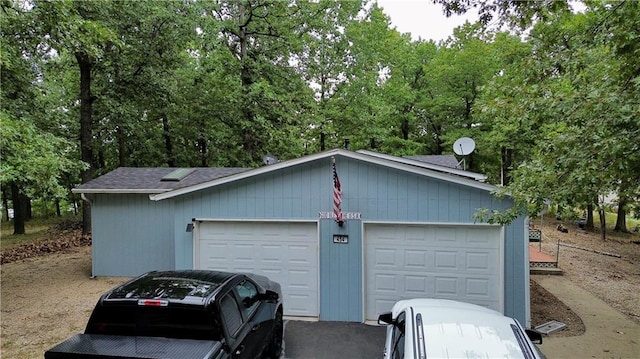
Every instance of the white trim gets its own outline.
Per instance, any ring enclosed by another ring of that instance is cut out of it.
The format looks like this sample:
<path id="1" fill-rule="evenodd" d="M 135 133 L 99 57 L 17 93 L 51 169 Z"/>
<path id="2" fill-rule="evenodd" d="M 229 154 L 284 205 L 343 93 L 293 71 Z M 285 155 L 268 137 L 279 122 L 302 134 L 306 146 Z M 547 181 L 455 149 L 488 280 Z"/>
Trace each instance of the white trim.
<path id="1" fill-rule="evenodd" d="M 530 283 L 530 248 L 528 231 L 529 231 L 528 225 L 530 220 L 529 217 L 525 217 L 523 228 L 524 233 L 523 238 L 525 246 L 524 254 L 525 256 L 524 260 L 525 264 L 525 319 L 526 323 L 524 323 L 525 328 L 531 328 L 531 306 Z"/>
<path id="2" fill-rule="evenodd" d="M 499 259 L 500 257 L 499 270 L 500 275 L 499 278 L 499 290 L 500 294 L 499 301 L 500 312 L 504 314 L 505 308 L 505 258 L 506 236 L 506 226 L 501 226 L 500 232 L 499 245 Z"/>
<path id="3" fill-rule="evenodd" d="M 247 222 L 252 223 L 257 222 L 280 223 L 314 223 L 319 224 L 319 219 L 297 219 L 275 218 L 214 218 L 194 218 L 193 221 L 204 222 Z"/>
<path id="4" fill-rule="evenodd" d="M 200 236 L 199 231 L 200 233 L 200 225 L 201 221 L 194 219 L 192 222 L 194 226 L 192 238 L 193 243 L 192 248 L 193 246 L 192 261 L 192 269 L 196 269 L 200 267 L 199 258 L 198 254 L 200 250 L 199 240 Z"/>
<path id="5" fill-rule="evenodd" d="M 458 175 L 471 178 L 478 181 L 482 182 L 486 181 L 487 177 L 486 175 L 459 169 L 448 167 L 407 158 L 394 156 L 370 151 L 364 150 L 358 150 L 357 153 L 361 153 L 367 155 L 397 162 L 402 163 L 434 170 Z"/>
<path id="6" fill-rule="evenodd" d="M 376 164 L 419 175 L 437 179 L 491 192 L 496 190 L 499 187 L 463 177 L 453 171 L 460 171 L 452 169 L 444 173 L 412 164 L 403 163 L 397 160 L 393 160 L 356 152 L 340 149 L 335 149 L 291 160 L 276 163 L 271 165 L 265 166 L 195 185 L 151 195 L 148 197 L 153 201 L 158 201 L 217 186 L 289 167 L 338 155 L 353 159 Z M 448 170 L 448 167 L 440 167 L 444 170 Z"/>
<path id="7" fill-rule="evenodd" d="M 413 222 L 407 221 L 403 222 L 393 221 L 369 220 L 362 220 L 363 224 L 388 224 L 411 225 L 426 225 L 433 226 L 456 227 L 504 227 L 498 224 L 480 223 L 460 222 Z"/>
<path id="8" fill-rule="evenodd" d="M 365 221 L 361 220 L 361 230 L 360 235 L 361 233 L 360 239 L 361 245 L 360 249 L 361 259 L 361 293 L 361 317 L 364 323 L 366 320 L 366 281 L 365 250 Z"/>
<path id="9" fill-rule="evenodd" d="M 142 194 L 158 194 L 171 191 L 171 189 L 81 189 L 73 188 L 72 193 L 81 193 L 107 194 L 111 193 L 116 194 L 133 194 L 137 193 Z"/>
<path id="10" fill-rule="evenodd" d="M 362 249 L 361 247 L 362 263 L 361 277 L 362 285 L 362 318 L 366 318 L 366 285 L 365 244 L 365 224 L 386 224 L 409 225 L 415 226 L 417 225 L 428 226 L 451 227 L 492 227 L 499 228 L 499 238 L 497 238 L 499 246 L 498 250 L 499 260 L 499 294 L 498 303 L 499 311 L 504 314 L 505 302 L 505 272 L 504 274 L 505 262 L 506 230 L 506 226 L 493 224 L 478 223 L 480 224 L 470 223 L 433 222 L 403 222 L 381 221 L 369 221 L 361 220 L 362 227 L 361 231 L 362 235 Z"/>
<path id="11" fill-rule="evenodd" d="M 316 234 L 315 246 L 316 254 L 316 262 L 317 266 L 316 270 L 317 278 L 316 277 L 317 289 L 316 306 L 318 313 L 317 317 L 310 316 L 310 317 L 285 316 L 285 318 L 292 318 L 292 320 L 303 320 L 301 318 L 305 318 L 306 321 L 319 321 L 320 315 L 320 298 L 321 294 L 320 267 L 320 220 L 316 219 L 312 220 L 308 219 L 298 219 L 294 220 L 280 219 L 234 219 L 212 218 L 195 218 L 191 221 L 194 223 L 193 238 L 193 269 L 200 268 L 199 258 L 200 242 L 199 237 L 200 225 L 205 222 L 210 223 L 214 222 L 221 223 L 227 222 L 248 223 L 276 223 L 280 224 L 293 223 L 301 223 L 312 224 L 315 226 Z"/>

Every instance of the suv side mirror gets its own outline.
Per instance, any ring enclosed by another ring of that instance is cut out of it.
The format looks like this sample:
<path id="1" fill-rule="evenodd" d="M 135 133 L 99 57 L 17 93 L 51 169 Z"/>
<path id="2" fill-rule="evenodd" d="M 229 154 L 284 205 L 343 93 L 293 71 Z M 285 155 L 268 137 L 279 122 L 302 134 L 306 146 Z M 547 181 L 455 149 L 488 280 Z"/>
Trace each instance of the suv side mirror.
<path id="1" fill-rule="evenodd" d="M 389 312 L 379 315 L 378 321 L 378 325 L 390 325 L 394 324 L 393 322 L 392 313 L 390 312 Z"/>
<path id="2" fill-rule="evenodd" d="M 542 334 L 539 332 L 534 330 L 528 329 L 525 330 L 525 331 L 527 335 L 532 342 L 536 344 L 542 344 L 543 339 L 542 338 Z"/>

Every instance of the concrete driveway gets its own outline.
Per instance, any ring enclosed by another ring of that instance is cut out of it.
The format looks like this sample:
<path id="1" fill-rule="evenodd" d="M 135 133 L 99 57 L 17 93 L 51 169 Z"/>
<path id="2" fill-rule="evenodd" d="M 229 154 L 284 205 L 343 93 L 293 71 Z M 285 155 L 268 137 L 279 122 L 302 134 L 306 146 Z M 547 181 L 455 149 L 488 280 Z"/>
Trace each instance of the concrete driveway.
<path id="1" fill-rule="evenodd" d="M 585 333 L 579 336 L 571 337 L 553 337 L 553 334 L 543 339 L 543 343 L 540 347 L 541 351 L 549 358 L 640 358 L 640 326 L 592 294 L 579 287 L 563 276 L 540 276 L 536 275 L 531 278 L 554 295 L 573 310 L 582 320 L 585 326 Z"/>
<path id="2" fill-rule="evenodd" d="M 286 320 L 285 325 L 284 348 L 283 358 L 288 359 L 333 359 L 337 358 L 364 359 L 379 358 L 383 357 L 385 334 L 385 327 L 347 322 L 314 322 Z"/>

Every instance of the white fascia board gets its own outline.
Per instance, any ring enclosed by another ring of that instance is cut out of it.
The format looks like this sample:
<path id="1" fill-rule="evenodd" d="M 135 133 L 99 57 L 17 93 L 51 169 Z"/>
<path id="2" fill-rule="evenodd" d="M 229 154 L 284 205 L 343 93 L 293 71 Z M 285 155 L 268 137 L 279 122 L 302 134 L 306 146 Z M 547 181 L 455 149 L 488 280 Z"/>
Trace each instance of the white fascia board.
<path id="1" fill-rule="evenodd" d="M 224 184 L 286 168 L 313 161 L 334 156 L 342 156 L 366 162 L 380 165 L 420 175 L 458 184 L 491 192 L 498 188 L 492 185 L 462 177 L 454 174 L 444 173 L 422 166 L 417 166 L 404 163 L 399 161 L 357 152 L 340 149 L 335 149 L 318 153 L 295 159 L 284 161 L 250 170 L 188 187 L 178 189 L 157 194 L 153 194 L 148 197 L 153 201 L 158 201 L 217 186 Z M 388 156 L 395 159 L 397 157 Z"/>
<path id="2" fill-rule="evenodd" d="M 157 194 L 167 192 L 171 189 L 79 189 L 75 188 L 71 189 L 72 193 L 89 194 Z"/>
<path id="3" fill-rule="evenodd" d="M 365 150 L 360 150 L 356 152 L 371 156 L 376 157 L 420 167 L 453 174 L 457 175 L 471 178 L 475 180 L 483 182 L 486 181 L 487 177 L 486 175 L 464 170 L 461 170 L 444 166 L 406 158 L 393 156 L 379 153 Z"/>

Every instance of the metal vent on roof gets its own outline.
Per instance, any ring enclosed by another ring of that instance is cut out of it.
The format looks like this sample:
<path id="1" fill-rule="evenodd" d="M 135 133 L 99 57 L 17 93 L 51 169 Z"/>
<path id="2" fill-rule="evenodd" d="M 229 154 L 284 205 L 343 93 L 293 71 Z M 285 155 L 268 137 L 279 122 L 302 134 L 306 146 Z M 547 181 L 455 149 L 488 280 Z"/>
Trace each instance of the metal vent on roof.
<path id="1" fill-rule="evenodd" d="M 162 177 L 161 181 L 168 181 L 177 182 L 181 180 L 196 170 L 192 168 L 181 168 L 175 170 L 168 174 L 163 177 Z"/>

